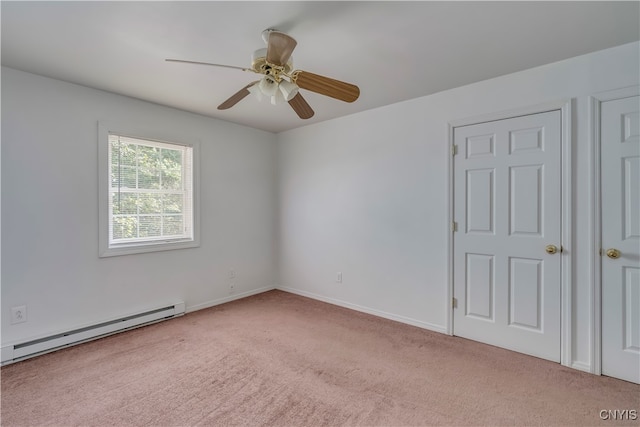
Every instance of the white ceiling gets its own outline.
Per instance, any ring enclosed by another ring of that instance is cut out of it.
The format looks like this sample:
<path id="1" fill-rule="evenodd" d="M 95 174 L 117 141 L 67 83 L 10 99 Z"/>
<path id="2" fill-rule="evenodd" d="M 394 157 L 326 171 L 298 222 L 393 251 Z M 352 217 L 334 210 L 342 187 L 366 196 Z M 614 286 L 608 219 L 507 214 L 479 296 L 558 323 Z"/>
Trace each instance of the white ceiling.
<path id="1" fill-rule="evenodd" d="M 639 2 L 380 2 L 237 1 L 163 2 L 21 2 L 1 1 L 2 65 L 25 71 L 121 94 L 273 132 L 277 132 L 382 106 L 622 44 L 640 39 Z M 230 110 L 218 111 L 216 106 L 255 78 L 253 74 L 231 69 L 165 62 L 165 57 L 249 67 L 252 51 L 265 46 L 260 33 L 267 28 L 276 28 L 294 37 L 299 43 L 293 54 L 294 67 L 359 85 L 362 94 L 356 102 L 349 104 L 306 91 L 301 91 L 316 113 L 312 119 L 301 121 L 287 104 L 271 106 L 268 101 L 247 97 Z"/>

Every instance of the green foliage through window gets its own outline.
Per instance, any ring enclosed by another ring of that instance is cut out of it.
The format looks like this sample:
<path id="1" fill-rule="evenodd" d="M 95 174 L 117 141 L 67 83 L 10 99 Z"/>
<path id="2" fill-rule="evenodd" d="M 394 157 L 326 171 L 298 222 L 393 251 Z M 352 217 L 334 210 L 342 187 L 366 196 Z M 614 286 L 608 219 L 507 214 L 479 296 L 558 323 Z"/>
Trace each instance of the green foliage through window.
<path id="1" fill-rule="evenodd" d="M 110 180 L 110 207 L 111 229 L 110 241 L 115 243 L 119 241 L 156 240 L 189 237 L 191 221 L 191 180 L 189 176 L 192 153 L 190 147 L 113 135 L 109 136 Z"/>

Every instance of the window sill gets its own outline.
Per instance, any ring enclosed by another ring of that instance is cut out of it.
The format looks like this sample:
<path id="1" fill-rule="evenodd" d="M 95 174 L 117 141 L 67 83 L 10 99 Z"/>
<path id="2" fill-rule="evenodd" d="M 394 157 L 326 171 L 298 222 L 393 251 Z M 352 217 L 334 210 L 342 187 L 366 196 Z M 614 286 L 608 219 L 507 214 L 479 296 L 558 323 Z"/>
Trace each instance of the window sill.
<path id="1" fill-rule="evenodd" d="M 199 241 L 195 240 L 187 240 L 189 241 L 181 240 L 183 241 L 167 242 L 163 241 L 155 242 L 129 244 L 115 245 L 101 250 L 99 254 L 100 258 L 143 253 L 192 248 L 199 247 Z"/>

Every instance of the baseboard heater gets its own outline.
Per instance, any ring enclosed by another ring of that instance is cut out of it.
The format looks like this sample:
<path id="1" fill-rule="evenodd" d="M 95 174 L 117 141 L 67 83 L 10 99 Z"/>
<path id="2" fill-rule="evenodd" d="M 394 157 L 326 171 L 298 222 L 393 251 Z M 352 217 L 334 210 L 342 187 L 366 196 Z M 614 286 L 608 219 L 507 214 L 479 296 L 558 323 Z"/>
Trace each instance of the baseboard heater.
<path id="1" fill-rule="evenodd" d="M 2 365 L 8 364 L 53 351 L 110 335 L 183 315 L 185 311 L 185 304 L 182 302 L 100 323 L 75 329 L 20 343 L 1 346 L 1 361 Z"/>

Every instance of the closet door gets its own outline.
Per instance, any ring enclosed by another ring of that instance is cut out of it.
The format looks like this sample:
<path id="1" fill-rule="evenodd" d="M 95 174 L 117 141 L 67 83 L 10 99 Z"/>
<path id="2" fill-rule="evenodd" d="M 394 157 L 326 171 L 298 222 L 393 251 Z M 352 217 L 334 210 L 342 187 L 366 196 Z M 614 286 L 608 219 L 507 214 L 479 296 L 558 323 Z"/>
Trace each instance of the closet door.
<path id="1" fill-rule="evenodd" d="M 458 152 L 454 159 L 454 217 L 458 227 L 454 235 L 454 298 L 457 303 L 454 312 L 454 334 L 460 336 L 558 362 L 560 358 L 561 300 L 561 110 L 547 112 L 454 128 L 454 139 Z"/>
<path id="2" fill-rule="evenodd" d="M 640 113 L 640 96 L 626 98 L 603 102 L 601 106 L 601 148 L 602 254 L 602 374 L 611 376 L 640 384 Z"/>

